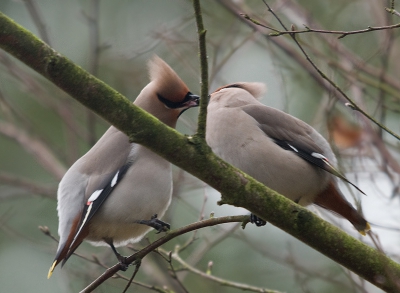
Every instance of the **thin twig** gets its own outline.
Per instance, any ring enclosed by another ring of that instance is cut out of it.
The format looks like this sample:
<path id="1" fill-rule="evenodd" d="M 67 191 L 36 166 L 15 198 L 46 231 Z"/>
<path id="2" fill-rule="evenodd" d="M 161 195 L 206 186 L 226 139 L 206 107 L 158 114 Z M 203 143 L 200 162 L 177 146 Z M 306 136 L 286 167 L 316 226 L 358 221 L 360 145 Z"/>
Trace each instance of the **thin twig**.
<path id="1" fill-rule="evenodd" d="M 305 56 L 307 60 L 318 73 L 324 79 L 336 89 L 336 90 L 349 102 L 345 105 L 349 107 L 353 110 L 358 111 L 379 127 L 400 141 L 400 136 L 395 133 L 385 126 L 380 123 L 367 113 L 363 110 L 348 96 L 344 92 L 340 87 L 336 84 L 324 73 L 316 65 L 307 54 L 302 46 L 295 37 L 295 35 L 289 34 Z M 264 4 L 266 5 L 268 9 L 280 23 L 287 32 L 288 30 L 280 19 L 270 7 L 267 2 L 263 0 Z"/>
<path id="2" fill-rule="evenodd" d="M 138 272 L 141 264 L 141 263 L 140 259 L 137 263 L 136 261 L 135 268 L 135 270 L 127 284 L 123 292 L 123 293 L 127 292 L 127 291 L 129 288 L 134 278 Z"/>
<path id="3" fill-rule="evenodd" d="M 396 10 L 393 8 L 387 8 L 386 6 L 385 10 L 390 13 L 400 17 L 400 13 Z"/>
<path id="4" fill-rule="evenodd" d="M 160 238 L 146 247 L 130 256 L 126 258 L 126 264 L 130 264 L 140 259 L 142 259 L 148 254 L 154 250 L 172 239 L 181 235 L 201 228 L 213 226 L 225 223 L 234 222 L 249 222 L 249 216 L 244 215 L 242 216 L 229 216 L 225 217 L 215 218 L 208 219 L 194 223 L 188 225 L 171 231 L 167 233 L 164 237 Z M 108 269 L 88 286 L 80 292 L 82 293 L 91 292 L 95 289 L 105 281 L 110 278 L 122 268 L 119 263 Z"/>
<path id="5" fill-rule="evenodd" d="M 10 123 L 4 122 L 0 122 L 0 134 L 1 134 L 14 140 L 20 144 L 28 153 L 33 154 L 33 156 L 41 165 L 45 169 L 57 179 L 61 179 L 65 172 L 65 168 L 61 162 L 57 158 L 49 147 L 37 138 L 32 137 L 27 133 L 23 130 Z"/>
<path id="6" fill-rule="evenodd" d="M 247 291 L 266 293 L 281 293 L 278 291 L 272 290 L 241 283 L 236 282 L 228 280 L 218 277 L 212 275 L 212 274 L 198 270 L 187 263 L 179 256 L 178 251 L 175 251 L 171 256 L 174 260 L 181 264 L 184 268 L 195 274 L 218 283 L 221 285 Z M 166 253 L 168 253 L 164 250 L 160 249 L 161 252 Z"/>
<path id="7" fill-rule="evenodd" d="M 385 72 L 387 72 L 389 68 L 389 59 L 391 51 L 393 47 L 393 43 L 394 39 L 393 31 L 388 31 L 386 38 L 383 38 L 383 52 L 381 56 L 381 64 L 382 64 L 379 76 L 379 95 L 378 100 L 377 109 L 381 109 L 380 121 L 383 125 L 386 117 L 386 108 L 384 107 L 386 99 L 386 95 L 383 89 L 382 85 L 384 85 L 384 78 Z M 384 16 L 387 23 L 390 21 L 390 15 L 385 14 Z M 383 132 L 381 128 L 379 128 L 379 137 L 382 138 L 383 136 Z M 388 165 L 384 162 L 384 167 Z"/>
<path id="8" fill-rule="evenodd" d="M 97 256 L 93 255 L 91 259 L 85 256 L 81 255 L 74 251 L 73 255 L 77 256 L 91 263 L 93 263 L 103 268 L 108 269 L 108 266 L 101 262 Z M 161 293 L 170 293 L 170 291 L 151 285 L 146 284 L 136 281 L 131 280 L 132 283 L 138 286 L 151 290 Z M 57 243 L 60 241 L 54 236 L 52 234 L 50 230 L 47 226 L 39 226 L 38 228 L 47 236 L 49 237 Z M 123 275 L 118 273 L 117 272 L 114 276 L 127 281 L 131 281 L 129 279 Z M 163 258 L 164 256 L 160 254 Z"/>
<path id="9" fill-rule="evenodd" d="M 46 109 L 55 112 L 63 121 L 67 131 L 67 136 L 75 138 L 79 136 L 83 137 L 83 132 L 81 128 L 77 126 L 78 124 L 76 120 L 71 118 L 71 114 L 73 111 L 71 109 L 71 101 L 62 94 L 59 95 L 60 99 L 55 100 L 51 98 L 52 94 L 46 89 L 42 83 L 25 71 L 11 59 L 0 51 L 0 61 L 8 69 L 10 74 L 16 78 L 24 88 L 24 91 L 29 93 L 30 95 L 34 94 L 33 97 L 37 104 L 41 106 L 45 105 Z M 20 125 L 19 128 L 24 129 L 27 133 L 38 134 L 39 129 L 43 128 L 27 116 L 18 105 L 13 103 L 11 99 L 6 102 L 12 112 L 10 113 L 15 120 L 11 120 L 13 125 Z M 49 138 L 42 136 L 40 139 L 43 144 L 49 146 L 53 143 Z M 54 149 L 53 148 L 54 155 L 60 158 L 65 156 L 60 150 Z M 76 143 L 72 143 L 72 141 L 68 139 L 68 150 L 76 149 Z M 76 154 L 73 158 L 72 162 L 76 160 Z"/>
<path id="10" fill-rule="evenodd" d="M 54 199 L 55 199 L 55 195 L 57 191 L 57 187 L 49 187 L 42 185 L 39 184 L 33 181 L 4 172 L 5 171 L 0 171 L 0 182 L 3 184 L 21 188 L 29 192 L 29 193 L 38 194 Z"/>
<path id="11" fill-rule="evenodd" d="M 210 250 L 229 237 L 233 235 L 235 231 L 239 229 L 242 223 L 231 223 L 227 229 L 220 228 L 220 231 L 217 233 L 212 235 L 212 237 L 205 238 L 205 241 L 203 240 L 200 245 L 196 248 L 195 252 L 191 253 L 187 260 L 187 262 L 193 266 L 200 262 L 203 258 Z M 181 273 L 181 278 L 184 279 L 186 278 L 186 272 Z M 179 250 L 180 253 L 183 250 Z"/>
<path id="12" fill-rule="evenodd" d="M 196 237 L 198 230 L 195 230 L 192 235 L 183 245 L 179 247 L 179 250 L 182 251 L 184 250 L 192 244 L 196 239 Z M 204 218 L 204 212 L 206 204 L 208 197 L 206 190 L 206 187 L 204 187 L 204 192 L 203 203 L 200 212 L 199 221 L 203 220 Z"/>
<path id="13" fill-rule="evenodd" d="M 100 45 L 99 14 L 100 3 L 99 0 L 91 0 L 90 3 L 91 10 L 90 15 L 83 13 L 87 21 L 89 29 L 89 42 L 90 40 L 89 47 L 90 51 L 89 60 L 89 71 L 92 75 L 96 76 L 98 75 L 99 61 L 101 49 Z M 96 143 L 96 133 L 95 128 L 96 126 L 97 116 L 89 109 L 86 110 L 87 134 L 87 142 L 90 147 Z"/>
<path id="14" fill-rule="evenodd" d="M 201 89 L 200 110 L 198 118 L 198 123 L 197 136 L 202 139 L 205 139 L 206 125 L 207 112 L 208 98 L 208 60 L 206 46 L 206 31 L 203 24 L 201 8 L 199 0 L 194 0 L 193 3 L 195 14 L 197 27 L 198 31 L 199 47 L 199 53 L 201 73 Z"/>
<path id="15" fill-rule="evenodd" d="M 169 252 L 164 255 L 169 255 L 168 256 L 168 261 L 170 269 L 170 274 L 171 272 L 172 277 L 180 287 L 185 293 L 189 293 L 189 292 L 186 288 L 182 282 L 179 278 L 177 274 L 177 272 L 174 267 L 172 263 L 172 251 Z M 179 250 L 179 249 L 176 245 L 175 250 Z M 159 251 L 162 248 L 158 248 Z M 162 254 L 160 253 L 160 255 L 165 256 Z"/>
<path id="16" fill-rule="evenodd" d="M 269 36 L 274 37 L 288 34 L 292 35 L 306 33 L 315 33 L 332 34 L 336 34 L 340 35 L 337 39 L 341 39 L 349 35 L 359 34 L 374 31 L 394 29 L 400 27 L 400 23 L 392 25 L 386 26 L 381 26 L 375 27 L 369 26 L 365 29 L 356 30 L 352 31 L 344 31 L 328 30 L 314 29 L 304 25 L 305 29 L 303 30 L 289 30 L 291 31 L 286 30 L 282 31 L 269 26 L 267 26 L 252 18 L 246 14 L 242 14 L 242 16 L 255 24 L 274 31 L 273 33 L 269 33 Z"/>

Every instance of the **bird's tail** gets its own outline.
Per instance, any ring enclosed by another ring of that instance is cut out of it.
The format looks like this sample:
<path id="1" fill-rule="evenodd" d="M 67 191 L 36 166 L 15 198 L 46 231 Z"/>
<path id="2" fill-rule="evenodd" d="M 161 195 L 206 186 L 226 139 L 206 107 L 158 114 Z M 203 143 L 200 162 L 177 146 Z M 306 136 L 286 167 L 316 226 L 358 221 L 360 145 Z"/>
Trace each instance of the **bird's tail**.
<path id="1" fill-rule="evenodd" d="M 315 198 L 314 203 L 315 204 L 322 207 L 326 209 L 334 212 L 342 216 L 351 222 L 355 228 L 359 231 L 359 233 L 365 236 L 367 232 L 371 229 L 369 224 L 353 207 L 344 197 L 332 181 L 328 187 Z"/>

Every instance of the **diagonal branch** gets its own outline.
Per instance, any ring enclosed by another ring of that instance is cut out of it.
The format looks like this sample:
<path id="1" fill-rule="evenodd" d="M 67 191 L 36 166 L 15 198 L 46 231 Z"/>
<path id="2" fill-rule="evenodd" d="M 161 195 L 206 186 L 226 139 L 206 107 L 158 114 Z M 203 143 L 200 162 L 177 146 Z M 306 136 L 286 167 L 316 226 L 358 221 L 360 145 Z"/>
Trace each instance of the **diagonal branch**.
<path id="1" fill-rule="evenodd" d="M 183 266 L 183 268 L 193 273 L 203 277 L 203 278 L 211 280 L 223 286 L 230 287 L 238 289 L 245 291 L 265 293 L 282 293 L 279 291 L 263 288 L 228 280 L 215 276 L 210 273 L 201 271 L 192 266 L 188 263 L 183 260 L 178 253 L 178 251 L 174 251 L 171 256 L 176 261 Z M 166 251 L 162 251 L 162 253 L 166 254 Z"/>
<path id="2" fill-rule="evenodd" d="M 0 183 L 21 188 L 27 191 L 27 192 L 35 194 L 39 194 L 49 198 L 55 199 L 57 191 L 57 187 L 51 187 L 45 186 L 29 180 L 1 171 L 0 172 Z"/>
<path id="3" fill-rule="evenodd" d="M 225 216 L 227 217 L 212 218 L 204 220 L 194 223 L 188 225 L 168 232 L 164 237 L 160 238 L 141 250 L 130 256 L 126 258 L 126 263 L 131 264 L 136 262 L 140 262 L 145 256 L 170 240 L 188 232 L 203 228 L 217 225 L 225 223 L 236 222 L 241 222 L 245 223 L 249 221 L 249 216 Z M 106 280 L 110 278 L 122 268 L 119 263 L 106 270 L 100 277 L 99 277 L 83 290 L 82 289 L 81 293 L 91 292 L 104 282 Z"/>
<path id="4" fill-rule="evenodd" d="M 27 152 L 33 154 L 36 160 L 40 165 L 57 179 L 61 179 L 64 174 L 66 170 L 62 163 L 58 160 L 51 150 L 40 140 L 32 137 L 23 130 L 12 124 L 7 122 L 0 122 L 0 135 L 3 135 L 18 142 Z"/>

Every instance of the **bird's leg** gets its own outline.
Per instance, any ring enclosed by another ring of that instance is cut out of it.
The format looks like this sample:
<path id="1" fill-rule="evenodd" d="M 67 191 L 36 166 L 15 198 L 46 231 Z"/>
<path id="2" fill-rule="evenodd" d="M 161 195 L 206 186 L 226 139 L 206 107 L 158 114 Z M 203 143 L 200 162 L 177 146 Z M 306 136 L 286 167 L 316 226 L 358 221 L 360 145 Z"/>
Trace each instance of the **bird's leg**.
<path id="1" fill-rule="evenodd" d="M 146 225 L 151 227 L 157 230 L 157 234 L 161 232 L 165 232 L 169 230 L 170 230 L 170 224 L 167 223 L 162 221 L 157 218 L 157 214 L 156 214 L 152 216 L 150 220 L 141 220 L 137 221 L 137 223 Z"/>
<path id="2" fill-rule="evenodd" d="M 264 226 L 265 226 L 267 222 L 255 215 L 256 214 L 251 213 L 250 216 L 250 221 L 251 223 L 256 225 L 257 227 Z"/>
<path id="3" fill-rule="evenodd" d="M 122 271 L 126 271 L 128 268 L 129 264 L 126 263 L 126 257 L 123 256 L 118 252 L 113 244 L 113 240 L 111 239 L 104 239 L 104 240 L 111 248 L 118 260 L 120 265 L 120 267 Z"/>

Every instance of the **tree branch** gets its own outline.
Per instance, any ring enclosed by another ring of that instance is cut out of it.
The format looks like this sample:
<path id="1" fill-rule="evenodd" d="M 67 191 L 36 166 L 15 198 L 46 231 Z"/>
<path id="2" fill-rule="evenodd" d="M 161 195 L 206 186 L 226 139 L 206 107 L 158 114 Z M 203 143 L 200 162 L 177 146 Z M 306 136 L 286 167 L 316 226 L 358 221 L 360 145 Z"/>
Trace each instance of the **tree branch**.
<path id="1" fill-rule="evenodd" d="M 396 10 L 393 8 L 387 8 L 386 6 L 385 10 L 390 13 L 400 17 L 400 13 Z"/>
<path id="2" fill-rule="evenodd" d="M 178 250 L 176 250 L 172 253 L 171 257 L 176 261 L 183 266 L 183 268 L 206 279 L 211 280 L 221 285 L 238 289 L 245 291 L 257 292 L 264 293 L 280 293 L 282 292 L 269 289 L 253 286 L 246 284 L 228 280 L 213 275 L 207 272 L 200 271 L 183 260 L 179 255 Z M 160 250 L 165 254 L 168 252 Z"/>
<path id="3" fill-rule="evenodd" d="M 28 192 L 35 194 L 40 194 L 45 196 L 49 198 L 55 199 L 56 197 L 57 189 L 54 185 L 54 187 L 50 187 L 38 184 L 38 183 L 16 176 L 7 173 L 2 171 L 0 171 L 0 183 L 24 189 Z"/>
<path id="4" fill-rule="evenodd" d="M 252 18 L 246 14 L 241 14 L 244 18 L 254 23 L 255 24 L 274 31 L 273 33 L 269 33 L 269 36 L 274 37 L 288 34 L 293 35 L 305 33 L 314 33 L 333 34 L 337 34 L 341 35 L 337 38 L 339 39 L 343 38 L 349 35 L 359 34 L 373 31 L 386 30 L 400 28 L 400 23 L 392 25 L 375 27 L 369 26 L 365 29 L 356 30 L 352 31 L 342 31 L 328 30 L 314 29 L 304 25 L 305 29 L 303 30 L 280 30 L 267 26 Z"/>
<path id="5" fill-rule="evenodd" d="M 62 178 L 66 171 L 65 167 L 62 164 L 48 147 L 48 146 L 38 139 L 32 137 L 23 130 L 10 123 L 4 122 L 0 122 L 0 134 L 10 138 L 16 141 L 29 153 L 33 154 L 37 162 L 46 170 L 56 178 L 60 180 Z"/>
<path id="6" fill-rule="evenodd" d="M 399 291 L 400 265 L 376 250 L 360 242 L 307 210 L 268 188 L 242 172 L 226 163 L 211 152 L 198 152 L 199 148 L 207 147 L 204 141 L 195 141 L 180 134 L 141 109 L 132 104 L 126 98 L 67 59 L 34 36 L 0 12 L 0 47 L 40 73 L 81 103 L 92 110 L 126 134 L 132 141 L 142 144 L 179 167 L 187 171 L 222 193 L 221 203 L 244 207 L 254 213 L 334 260 L 380 288 L 389 292 Z M 112 274 L 120 268 L 114 266 L 108 270 Z M 167 241 L 175 234 L 169 233 L 162 241 Z M 130 259 L 142 258 L 147 252 L 142 255 L 134 255 Z M 156 241 L 152 245 L 157 245 L 161 242 Z"/>
<path id="7" fill-rule="evenodd" d="M 141 250 L 130 256 L 126 258 L 126 263 L 130 264 L 135 263 L 142 260 L 145 256 L 170 240 L 188 232 L 203 228 L 231 222 L 249 222 L 249 216 L 225 216 L 227 217 L 213 218 L 204 220 L 194 223 L 188 225 L 168 232 L 164 237 L 160 238 Z M 121 269 L 121 265 L 118 263 L 108 269 L 99 277 L 83 290 L 80 293 L 92 292 L 95 289 L 106 280 L 110 278 Z"/>
<path id="8" fill-rule="evenodd" d="M 289 34 L 304 55 L 307 60 L 323 79 L 324 79 L 336 89 L 348 102 L 346 106 L 350 107 L 351 109 L 359 112 L 366 117 L 372 122 L 385 131 L 394 137 L 398 140 L 400 140 L 400 136 L 398 135 L 375 119 L 356 104 L 337 84 L 324 73 L 320 69 L 311 59 L 304 49 L 298 41 L 295 36 L 295 34 L 291 34 L 292 31 L 289 31 L 285 26 L 281 20 L 270 7 L 267 2 L 263 0 L 264 4 L 266 5 L 268 9 L 279 22 L 282 26 Z M 259 25 L 259 21 L 255 24 Z M 400 28 L 400 23 L 399 26 Z"/>
<path id="9" fill-rule="evenodd" d="M 207 110 L 208 100 L 208 59 L 206 47 L 206 31 L 203 24 L 201 8 L 199 0 L 194 0 L 193 3 L 196 18 L 196 22 L 198 31 L 199 47 L 199 53 L 201 73 L 201 89 L 200 110 L 198 118 L 198 125 L 197 134 L 199 138 L 205 139 L 206 125 Z"/>

